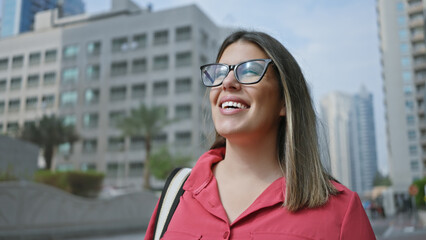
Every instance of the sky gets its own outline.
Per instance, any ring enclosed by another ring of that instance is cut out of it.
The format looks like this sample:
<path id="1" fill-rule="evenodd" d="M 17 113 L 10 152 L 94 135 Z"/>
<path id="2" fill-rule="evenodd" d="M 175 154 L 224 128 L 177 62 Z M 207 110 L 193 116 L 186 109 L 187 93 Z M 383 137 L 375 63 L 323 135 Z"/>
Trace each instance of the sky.
<path id="1" fill-rule="evenodd" d="M 134 0 L 139 6 L 146 7 L 151 2 L 154 12 L 195 3 L 213 22 L 220 26 L 241 28 L 265 31 L 279 40 L 294 56 L 300 65 L 310 86 L 312 95 L 318 111 L 319 102 L 322 97 L 334 91 L 339 91 L 350 94 L 354 94 L 359 91 L 362 85 L 373 94 L 378 160 L 379 169 L 384 173 L 388 172 L 387 161 L 385 124 L 377 22 L 376 0 L 347 0 L 343 1 L 335 0 L 263 0 L 168 0 L 156 1 Z M 110 10 L 110 0 L 85 0 L 87 13 L 95 13 Z"/>

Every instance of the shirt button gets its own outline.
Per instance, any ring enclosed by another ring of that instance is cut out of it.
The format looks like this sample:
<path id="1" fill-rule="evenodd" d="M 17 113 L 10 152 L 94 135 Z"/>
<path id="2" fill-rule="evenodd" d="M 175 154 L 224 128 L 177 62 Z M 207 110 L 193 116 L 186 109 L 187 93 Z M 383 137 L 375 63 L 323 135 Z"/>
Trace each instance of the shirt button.
<path id="1" fill-rule="evenodd" d="M 223 238 L 226 239 L 227 239 L 229 235 L 229 233 L 227 230 L 225 233 L 224 231 Z"/>

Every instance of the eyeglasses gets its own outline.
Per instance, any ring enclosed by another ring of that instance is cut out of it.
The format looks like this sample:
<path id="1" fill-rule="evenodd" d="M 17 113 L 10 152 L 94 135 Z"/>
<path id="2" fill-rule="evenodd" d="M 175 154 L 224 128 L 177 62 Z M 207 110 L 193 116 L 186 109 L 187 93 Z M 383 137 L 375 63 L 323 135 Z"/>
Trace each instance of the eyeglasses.
<path id="1" fill-rule="evenodd" d="M 206 87 L 213 87 L 221 85 L 224 80 L 231 70 L 234 70 L 234 75 L 237 81 L 242 84 L 253 84 L 257 83 L 262 79 L 266 72 L 267 68 L 269 64 L 273 63 L 271 59 L 253 59 L 235 65 L 231 65 L 216 63 L 204 65 L 200 67 L 201 72 L 201 76 L 203 83 Z"/>

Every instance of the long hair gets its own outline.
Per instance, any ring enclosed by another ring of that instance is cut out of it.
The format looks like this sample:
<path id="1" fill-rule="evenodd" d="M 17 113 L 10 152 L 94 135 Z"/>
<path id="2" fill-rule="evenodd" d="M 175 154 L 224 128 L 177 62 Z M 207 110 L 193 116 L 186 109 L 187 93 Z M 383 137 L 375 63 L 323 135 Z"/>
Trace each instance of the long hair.
<path id="1" fill-rule="evenodd" d="M 226 48 L 233 43 L 240 41 L 245 41 L 253 43 L 257 45 L 272 59 L 280 87 L 280 95 L 284 100 L 286 115 L 280 120 L 277 136 L 277 151 L 279 163 L 283 171 L 286 178 L 285 200 L 284 204 L 287 209 L 294 212 L 303 208 L 313 208 L 321 206 L 325 204 L 330 196 L 337 194 L 337 190 L 331 182 L 332 178 L 326 171 L 321 164 L 316 124 L 316 117 L 308 87 L 302 72 L 295 59 L 281 43 L 266 33 L 251 31 L 238 31 L 233 33 L 224 40 L 219 50 L 216 60 L 218 62 Z M 226 139 L 216 132 L 216 138 L 210 149 L 226 146 Z"/>

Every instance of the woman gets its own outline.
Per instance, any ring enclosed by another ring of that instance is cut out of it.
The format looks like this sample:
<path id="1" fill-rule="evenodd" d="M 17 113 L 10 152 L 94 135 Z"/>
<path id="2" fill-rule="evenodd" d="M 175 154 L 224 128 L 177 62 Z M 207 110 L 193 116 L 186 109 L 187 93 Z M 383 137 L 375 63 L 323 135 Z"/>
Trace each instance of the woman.
<path id="1" fill-rule="evenodd" d="M 203 84 L 210 88 L 209 98 L 211 105 L 212 117 L 216 131 L 216 139 L 210 150 L 200 157 L 183 187 L 185 191 L 165 233 L 163 239 L 349 239 L 376 239 L 357 194 L 336 182 L 326 173 L 320 161 L 316 128 L 316 118 L 307 86 L 301 70 L 293 57 L 278 41 L 265 33 L 257 32 L 240 31 L 232 34 L 223 42 L 217 57 L 217 63 L 201 66 Z M 154 224 L 152 219 L 144 239 L 152 239 Z"/>

